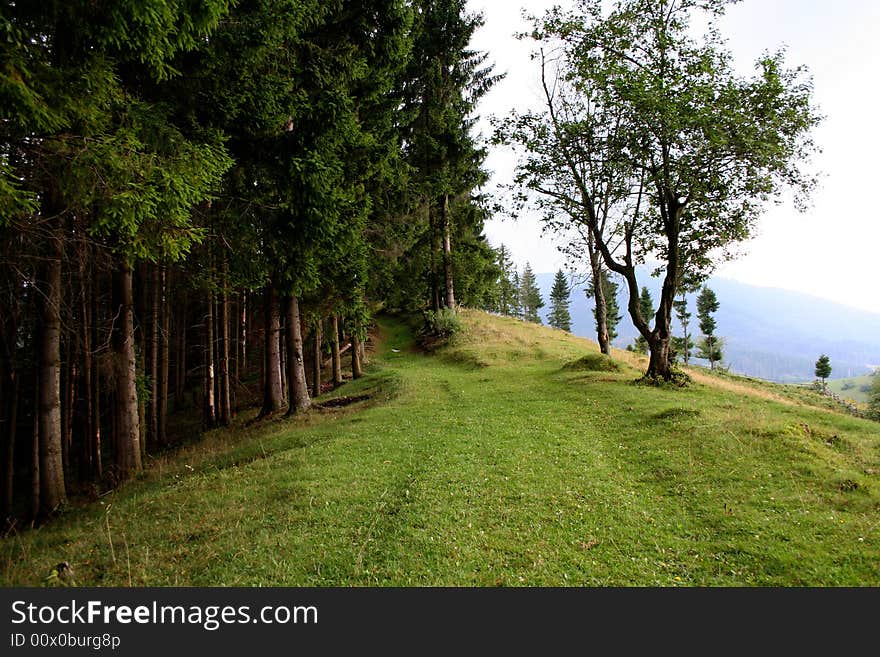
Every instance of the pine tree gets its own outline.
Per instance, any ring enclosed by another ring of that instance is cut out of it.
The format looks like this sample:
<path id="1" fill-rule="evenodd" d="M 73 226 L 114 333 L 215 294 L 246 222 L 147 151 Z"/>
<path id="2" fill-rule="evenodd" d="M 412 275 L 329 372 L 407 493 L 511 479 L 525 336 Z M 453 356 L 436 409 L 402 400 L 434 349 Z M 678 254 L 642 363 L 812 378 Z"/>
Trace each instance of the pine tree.
<path id="1" fill-rule="evenodd" d="M 826 355 L 822 353 L 816 362 L 815 367 L 815 376 L 821 380 L 823 390 L 826 390 L 826 379 L 830 376 L 832 369 L 830 362 L 830 358 Z"/>
<path id="2" fill-rule="evenodd" d="M 542 323 L 537 311 L 544 306 L 544 303 L 537 285 L 535 276 L 529 264 L 526 262 L 520 282 L 520 300 L 522 307 L 522 315 L 524 320 L 535 323 Z"/>
<path id="3" fill-rule="evenodd" d="M 646 318 L 650 317 L 654 314 L 653 299 L 647 287 L 642 286 L 639 300 L 639 307 L 641 316 Z M 648 354 L 648 345 L 647 341 L 643 336 L 638 335 L 631 349 L 637 353 L 644 354 Z"/>
<path id="4" fill-rule="evenodd" d="M 507 316 L 513 314 L 514 299 L 516 294 L 512 279 L 512 275 L 514 270 L 509 251 L 503 244 L 496 251 L 497 264 L 500 270 L 498 285 L 497 312 Z"/>
<path id="5" fill-rule="evenodd" d="M 475 215 L 468 210 L 479 204 L 472 192 L 484 183 L 488 175 L 480 168 L 486 155 L 471 133 L 473 121 L 472 113 L 477 103 L 500 77 L 492 74 L 493 65 L 486 65 L 487 54 L 470 49 L 469 43 L 474 33 L 484 23 L 481 14 L 467 14 L 465 0 L 418 0 L 415 4 L 414 44 L 405 83 L 404 112 L 410 120 L 404 126 L 404 140 L 422 215 L 427 219 L 426 233 L 421 243 L 428 251 L 428 278 L 432 308 L 436 313 L 442 305 L 455 311 L 456 303 L 453 248 L 458 233 L 474 228 L 467 223 Z"/>
<path id="6" fill-rule="evenodd" d="M 723 356 L 721 339 L 715 336 L 716 323 L 713 314 L 719 309 L 719 303 L 715 294 L 710 288 L 704 286 L 697 299 L 697 313 L 700 330 L 704 337 L 698 343 L 697 357 L 705 359 L 709 361 L 711 369 L 715 369 L 715 364 L 721 361 Z"/>
<path id="7" fill-rule="evenodd" d="M 524 308 L 522 298 L 522 288 L 520 275 L 515 269 L 511 276 L 510 281 L 512 292 L 511 300 L 510 315 L 519 319 L 524 319 Z"/>
<path id="8" fill-rule="evenodd" d="M 689 364 L 689 360 L 695 344 L 689 331 L 689 324 L 692 314 L 688 312 L 685 292 L 682 292 L 680 298 L 672 303 L 678 320 L 682 328 L 683 334 L 681 337 L 673 337 L 672 341 L 672 345 L 677 355 L 680 355 L 685 365 Z"/>
<path id="9" fill-rule="evenodd" d="M 617 299 L 618 284 L 609 277 L 607 269 L 600 267 L 599 274 L 605 307 L 605 325 L 609 344 L 618 337 L 617 327 L 622 317 Z M 590 282 L 585 291 L 587 297 L 595 300 L 596 292 L 594 287 L 596 278 L 591 278 Z M 600 329 L 599 310 L 594 301 L 593 315 L 596 325 L 597 334 Z"/>
<path id="10" fill-rule="evenodd" d="M 551 305 L 549 317 L 548 319 L 550 326 L 567 331 L 571 331 L 571 318 L 569 308 L 570 301 L 569 298 L 571 289 L 562 270 L 558 270 L 555 276 L 554 283 L 550 293 Z"/>

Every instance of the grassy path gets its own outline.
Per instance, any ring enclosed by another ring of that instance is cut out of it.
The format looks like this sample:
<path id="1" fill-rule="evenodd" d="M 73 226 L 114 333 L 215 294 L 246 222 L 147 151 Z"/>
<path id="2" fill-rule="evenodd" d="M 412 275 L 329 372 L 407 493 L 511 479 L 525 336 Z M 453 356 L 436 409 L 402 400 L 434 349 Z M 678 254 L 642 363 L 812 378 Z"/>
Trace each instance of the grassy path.
<path id="1" fill-rule="evenodd" d="M 466 313 L 467 332 L 452 346 L 431 357 L 412 351 L 409 333 L 399 324 L 385 322 L 383 353 L 367 378 L 339 389 L 342 395 L 369 393 L 374 399 L 346 408 L 311 412 L 307 417 L 207 436 L 214 453 L 183 453 L 162 472 L 106 498 L 103 505 L 72 512 L 44 528 L 5 539 L 0 547 L 3 584 L 37 585 L 54 563 L 66 559 L 83 585 L 772 585 L 880 585 L 880 425 L 700 384 L 685 390 L 633 386 L 636 371 L 623 364 L 618 371 L 567 370 L 562 365 L 596 350 L 589 342 L 546 329 L 477 313 Z"/>

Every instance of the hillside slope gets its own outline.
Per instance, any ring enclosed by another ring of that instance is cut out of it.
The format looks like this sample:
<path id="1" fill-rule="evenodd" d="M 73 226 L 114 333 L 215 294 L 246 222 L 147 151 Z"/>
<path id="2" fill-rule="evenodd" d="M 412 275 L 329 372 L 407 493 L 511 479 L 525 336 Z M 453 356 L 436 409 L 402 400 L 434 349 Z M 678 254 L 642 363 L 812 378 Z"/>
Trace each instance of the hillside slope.
<path id="1" fill-rule="evenodd" d="M 871 375 L 862 375 L 864 376 L 833 380 L 828 381 L 828 388 L 832 391 L 840 395 L 857 403 L 866 404 L 869 398 L 868 394 L 870 390 L 873 380 Z"/>
<path id="2" fill-rule="evenodd" d="M 814 380 L 815 359 L 823 352 L 831 357 L 833 367 L 832 378 L 849 377 L 869 372 L 872 365 L 880 365 L 880 315 L 842 305 L 793 291 L 755 286 L 721 278 L 712 278 L 707 283 L 717 294 L 721 305 L 717 314 L 718 332 L 725 340 L 724 362 L 736 373 L 781 382 L 808 382 Z M 584 295 L 583 286 L 577 286 L 571 293 L 572 327 L 574 334 L 594 338 L 593 302 Z M 637 333 L 625 310 L 627 301 L 625 287 L 620 285 L 618 304 L 623 310 L 616 345 L 622 347 L 632 343 Z M 640 267 L 638 273 L 640 285 L 647 285 L 656 301 L 659 297 L 660 279 L 650 278 L 650 268 Z M 549 311 L 549 295 L 554 274 L 538 274 L 537 279 L 547 306 L 542 311 L 545 322 Z M 698 333 L 694 295 L 688 295 L 690 310 L 694 316 L 691 330 Z M 680 334 L 677 321 L 673 320 L 675 334 Z"/>
<path id="3" fill-rule="evenodd" d="M 371 585 L 661 585 L 879 585 L 880 425 L 813 407 L 784 393 L 706 378 L 684 390 L 635 386 L 639 363 L 631 354 L 617 353 L 613 362 L 599 357 L 594 343 L 558 331 L 466 310 L 464 332 L 433 356 L 418 352 L 406 327 L 392 320 L 382 320 L 383 342 L 367 377 L 337 390 L 355 403 L 317 409 L 295 420 L 274 420 L 207 434 L 202 443 L 153 468 L 150 475 L 86 508 L 68 512 L 45 527 L 5 538 L 0 546 L 0 584 L 39 585 L 55 563 L 67 559 L 79 585 L 276 585 L 280 586 Z"/>

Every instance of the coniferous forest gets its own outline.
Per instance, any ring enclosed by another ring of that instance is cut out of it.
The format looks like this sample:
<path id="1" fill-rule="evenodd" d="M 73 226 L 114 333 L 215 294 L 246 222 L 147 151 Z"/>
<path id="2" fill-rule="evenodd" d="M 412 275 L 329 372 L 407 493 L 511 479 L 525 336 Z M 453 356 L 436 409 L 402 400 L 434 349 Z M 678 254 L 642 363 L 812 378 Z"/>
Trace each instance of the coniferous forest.
<path id="1" fill-rule="evenodd" d="M 481 19 L 465 12 L 463 0 L 310 1 L 10 2 L 0 11 L 3 119 L 0 125 L 0 376 L 3 518 L 45 518 L 74 491 L 110 488 L 144 469 L 149 453 L 166 448 L 182 435 L 176 418 L 198 411 L 203 429 L 228 424 L 243 405 L 260 404 L 262 415 L 308 409 L 311 397 L 343 379 L 340 354 L 349 351 L 352 377 L 361 375 L 370 316 L 379 308 L 430 312 L 489 303 L 498 281 L 496 255 L 481 235 L 488 203 L 481 195 L 483 150 L 471 132 L 476 104 L 497 79 L 485 56 L 467 46 Z M 332 380 L 321 381 L 322 363 L 332 360 Z"/>

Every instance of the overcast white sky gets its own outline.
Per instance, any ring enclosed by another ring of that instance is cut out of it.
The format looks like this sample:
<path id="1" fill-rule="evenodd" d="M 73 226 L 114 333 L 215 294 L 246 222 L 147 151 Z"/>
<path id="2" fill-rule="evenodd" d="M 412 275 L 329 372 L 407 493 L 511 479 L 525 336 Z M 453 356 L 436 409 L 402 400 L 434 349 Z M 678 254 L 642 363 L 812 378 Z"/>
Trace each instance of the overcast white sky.
<path id="1" fill-rule="evenodd" d="M 807 65 L 813 77 L 816 103 L 826 118 L 814 135 L 823 152 L 817 156 L 815 165 L 824 175 L 810 209 L 801 215 L 789 204 L 773 206 L 759 219 L 756 237 L 741 246 L 741 257 L 718 268 L 717 275 L 753 284 L 801 291 L 880 313 L 880 214 L 874 192 L 880 185 L 880 129 L 876 126 L 880 101 L 880 0 L 745 0 L 729 9 L 720 26 L 740 69 L 747 73 L 761 52 L 786 46 L 788 65 Z M 537 15 L 554 3 L 550 0 L 468 0 L 469 10 L 482 12 L 487 24 L 476 34 L 472 47 L 489 52 L 498 72 L 507 72 L 507 78 L 496 86 L 480 105 L 482 131 L 489 136 L 488 116 L 541 107 L 536 66 L 529 58 L 531 42 L 515 40 L 513 34 L 527 27 L 520 17 L 520 8 Z M 538 218 L 521 217 L 517 220 L 494 219 L 487 224 L 486 233 L 492 245 L 506 244 L 519 266 L 528 261 L 536 272 L 552 272 L 565 265 L 550 236 L 542 236 Z M 493 149 L 486 163 L 496 185 L 511 181 L 515 160 L 507 149 Z"/>

